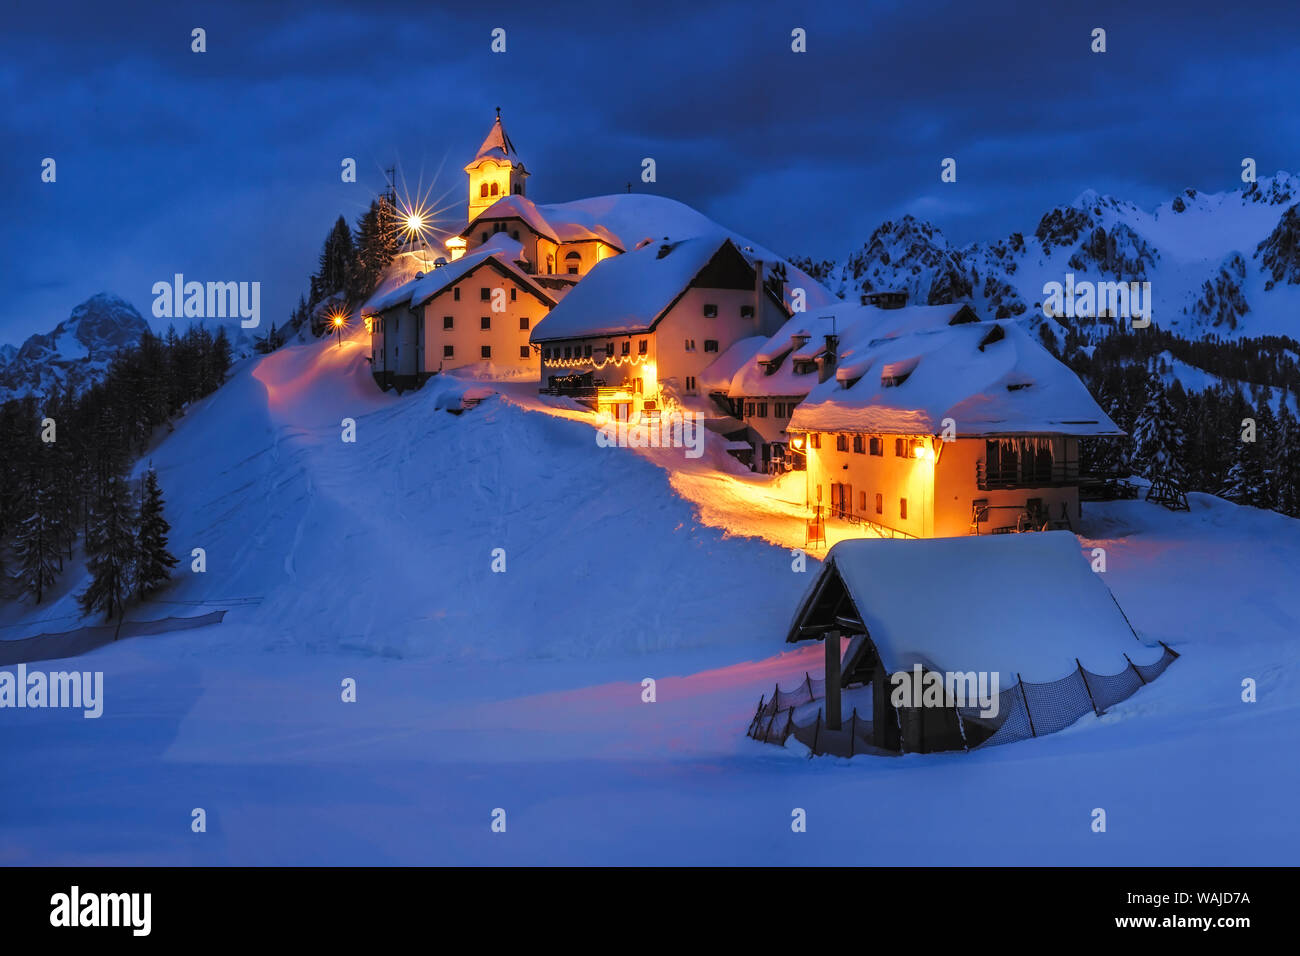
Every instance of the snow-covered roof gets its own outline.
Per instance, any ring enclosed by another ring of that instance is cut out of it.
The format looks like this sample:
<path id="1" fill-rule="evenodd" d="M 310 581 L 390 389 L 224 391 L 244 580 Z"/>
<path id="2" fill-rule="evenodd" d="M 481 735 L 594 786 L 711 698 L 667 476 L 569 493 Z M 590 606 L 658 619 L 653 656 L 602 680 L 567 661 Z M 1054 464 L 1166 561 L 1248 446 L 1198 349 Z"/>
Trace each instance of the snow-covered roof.
<path id="1" fill-rule="evenodd" d="M 729 238 L 715 234 L 673 241 L 655 243 L 599 262 L 547 317 L 534 328 L 531 341 L 538 342 L 569 338 L 639 333 L 652 330 L 657 322 L 714 256 L 730 244 Z"/>
<path id="2" fill-rule="evenodd" d="M 767 340 L 763 335 L 741 339 L 735 342 L 701 372 L 698 378 L 699 387 L 703 392 L 726 391 L 738 370 L 753 363 L 755 354 L 766 344 Z"/>
<path id="3" fill-rule="evenodd" d="M 811 361 L 826 350 L 826 337 L 834 334 L 837 339 L 837 368 L 862 366 L 863 346 L 874 341 L 918 330 L 944 328 L 954 321 L 960 323 L 978 319 L 967 303 L 935 306 L 912 306 L 895 309 L 841 303 L 795 314 L 770 338 L 752 362 L 740 368 L 725 390 L 733 397 L 807 395 L 817 383 L 817 371 L 796 372 L 795 361 Z"/>
<path id="4" fill-rule="evenodd" d="M 491 129 L 477 152 L 473 161 L 465 167 L 467 171 L 483 160 L 492 160 L 508 162 L 522 167 L 523 164 L 518 155 L 512 142 L 504 129 L 499 112 Z"/>
<path id="5" fill-rule="evenodd" d="M 908 670 L 917 662 L 932 670 L 1000 672 L 1004 689 L 1020 672 L 1026 681 L 1048 681 L 1066 676 L 1080 662 L 1093 673 L 1113 675 L 1127 667 L 1125 652 L 1144 665 L 1154 658 L 1136 637 L 1100 575 L 1093 572 L 1077 538 L 1068 531 L 926 539 L 848 539 L 835 545 L 799 605 L 787 641 L 800 641 L 799 627 L 827 616 L 823 590 L 840 580 L 888 671 Z"/>
<path id="6" fill-rule="evenodd" d="M 958 436 L 1031 434 L 1122 435 L 1075 374 L 1056 359 L 1015 320 L 961 324 L 859 343 L 841 342 L 840 357 L 862 373 L 860 379 L 844 381 L 837 376 L 814 385 L 793 415 L 788 430 L 939 435 L 944 418 L 952 418 Z"/>
<path id="7" fill-rule="evenodd" d="M 536 283 L 516 265 L 522 255 L 522 245 L 504 234 L 498 234 L 472 253 L 390 288 L 385 292 L 377 291 L 363 308 L 363 314 L 371 314 L 402 306 L 417 308 L 445 289 L 492 260 L 494 265 L 506 269 L 515 281 L 535 294 L 550 306 L 555 303 L 555 297 Z"/>
<path id="8" fill-rule="evenodd" d="M 476 230 L 481 222 L 518 218 L 536 233 L 559 244 L 586 241 L 602 241 L 621 251 L 624 247 L 617 236 L 607 228 L 597 223 L 583 221 L 581 217 L 572 220 L 557 212 L 544 213 L 541 207 L 523 195 L 513 194 L 502 197 L 477 216 L 462 232 L 461 236 L 468 236 Z"/>

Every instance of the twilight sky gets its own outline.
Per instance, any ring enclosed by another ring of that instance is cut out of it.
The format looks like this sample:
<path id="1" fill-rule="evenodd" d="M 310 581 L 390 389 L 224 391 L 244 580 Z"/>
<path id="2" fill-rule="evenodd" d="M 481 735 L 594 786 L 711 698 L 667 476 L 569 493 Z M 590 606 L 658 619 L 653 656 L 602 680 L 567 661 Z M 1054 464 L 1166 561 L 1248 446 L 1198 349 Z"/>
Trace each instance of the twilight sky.
<path id="1" fill-rule="evenodd" d="M 1261 177 L 1283 168 L 1300 172 L 1300 5 L 1293 0 L 1231 4 L 1193 0 L 1160 4 L 1025 2 L 708 2 L 489 4 L 424 2 L 107 4 L 88 2 L 23 4 L 7 11 L 0 43 L 0 169 L 7 225 L 0 240 L 6 296 L 0 311 L 0 344 L 48 330 L 89 294 L 113 290 L 151 319 L 152 283 L 182 271 L 188 279 L 261 281 L 263 324 L 282 321 L 305 286 L 328 226 L 341 213 L 353 222 L 383 185 L 383 168 L 397 163 L 411 186 L 433 180 L 457 202 L 448 219 L 463 218 L 467 180 L 462 171 L 501 105 L 506 126 L 530 171 L 529 196 L 543 203 L 633 189 L 672 196 L 779 252 L 841 259 L 883 221 L 909 212 L 937 223 L 954 243 L 1032 230 L 1041 213 L 1091 187 L 1150 207 L 1189 185 L 1208 192 L 1239 188 L 1241 157 L 1254 156 Z M 940 183 L 940 160 L 958 159 L 958 183 Z M 340 182 L 342 158 L 357 158 L 359 183 Z M 655 157 L 659 182 L 640 184 L 640 161 Z M 1089 52 L 1092 28 L 1106 28 L 1108 53 Z M 193 27 L 207 30 L 207 53 L 190 52 Z M 507 53 L 489 51 L 494 27 L 507 30 Z M 57 183 L 40 182 L 43 158 L 57 160 Z M 790 52 L 794 27 L 807 30 L 807 53 Z"/>

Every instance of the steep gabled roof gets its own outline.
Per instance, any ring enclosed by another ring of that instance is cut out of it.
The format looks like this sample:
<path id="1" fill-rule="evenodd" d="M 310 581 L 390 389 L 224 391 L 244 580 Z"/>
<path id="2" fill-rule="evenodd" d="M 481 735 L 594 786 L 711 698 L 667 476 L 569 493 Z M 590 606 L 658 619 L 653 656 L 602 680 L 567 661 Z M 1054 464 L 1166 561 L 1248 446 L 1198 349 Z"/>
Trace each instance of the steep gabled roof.
<path id="1" fill-rule="evenodd" d="M 549 315 L 537 325 L 531 338 L 534 343 L 559 339 L 630 334 L 652 331 L 659 321 L 717 256 L 733 255 L 749 269 L 748 261 L 727 236 L 714 234 L 675 241 L 660 241 L 598 263 Z"/>
<path id="2" fill-rule="evenodd" d="M 534 295 L 549 308 L 555 304 L 555 298 L 537 284 L 515 264 L 521 249 L 520 244 L 507 237 L 499 235 L 474 252 L 410 280 L 367 302 L 366 310 L 370 313 L 383 312 L 402 305 L 414 310 L 484 265 L 508 277 Z"/>
<path id="3" fill-rule="evenodd" d="M 825 629 L 843 620 L 850 632 L 860 623 L 889 671 L 907 670 L 919 662 L 929 670 L 999 672 L 1005 688 L 1021 672 L 1027 681 L 1049 681 L 1065 676 L 1079 663 L 1097 673 L 1114 674 L 1128 666 L 1124 655 L 1144 649 L 1102 578 L 1091 570 L 1078 538 L 1067 530 L 1034 533 L 907 540 L 862 538 L 840 541 L 830 550 L 818 576 L 801 599 L 786 638 L 790 642 L 823 637 Z M 1026 595 L 1051 595 L 1050 621 L 1035 613 L 1023 613 Z"/>

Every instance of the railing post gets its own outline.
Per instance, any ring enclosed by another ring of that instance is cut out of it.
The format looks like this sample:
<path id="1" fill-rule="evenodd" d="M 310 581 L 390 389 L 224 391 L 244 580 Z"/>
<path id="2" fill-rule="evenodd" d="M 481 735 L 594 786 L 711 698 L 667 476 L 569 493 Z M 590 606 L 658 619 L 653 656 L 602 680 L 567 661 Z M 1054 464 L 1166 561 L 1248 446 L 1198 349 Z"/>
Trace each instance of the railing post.
<path id="1" fill-rule="evenodd" d="M 1032 736 L 1037 736 L 1034 726 L 1031 713 L 1027 701 L 1024 689 L 1023 678 L 1018 671 L 1018 685 L 1022 695 L 1022 700 L 1030 727 Z"/>
<path id="2" fill-rule="evenodd" d="M 822 711 L 818 709 L 814 732 L 814 737 L 812 747 L 812 754 L 816 755 L 820 732 Z"/>
<path id="3" fill-rule="evenodd" d="M 1130 666 L 1138 677 L 1144 687 L 1147 683 L 1126 653 L 1124 655 Z"/>
<path id="4" fill-rule="evenodd" d="M 1082 667 L 1078 658 L 1076 656 L 1076 663 L 1086 691 L 1088 694 L 1090 701 L 1097 716 L 1101 716 L 1102 713 L 1096 703 L 1087 681 L 1086 677 L 1086 673 Z"/>
<path id="5" fill-rule="evenodd" d="M 849 757 L 854 756 L 855 748 L 856 726 L 856 706 L 852 710 L 851 720 L 849 746 Z"/>

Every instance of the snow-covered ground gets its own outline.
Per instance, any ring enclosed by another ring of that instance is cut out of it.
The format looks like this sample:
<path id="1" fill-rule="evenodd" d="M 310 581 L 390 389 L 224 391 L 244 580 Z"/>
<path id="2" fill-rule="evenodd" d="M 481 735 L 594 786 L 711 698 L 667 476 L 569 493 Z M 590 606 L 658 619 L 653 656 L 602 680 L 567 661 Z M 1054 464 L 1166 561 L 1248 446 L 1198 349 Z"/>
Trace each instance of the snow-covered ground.
<path id="1" fill-rule="evenodd" d="M 77 711 L 0 711 L 0 863 L 450 863 L 1247 864 L 1292 862 L 1300 837 L 1292 807 L 1300 780 L 1300 598 L 1289 583 L 1300 563 L 1300 523 L 1198 494 L 1188 515 L 1135 501 L 1086 506 L 1083 549 L 1107 548 L 1107 582 L 1143 639 L 1166 641 L 1183 655 L 1158 681 L 1108 712 L 1051 737 L 965 754 L 835 760 L 754 742 L 742 736 L 761 694 L 820 670 L 820 646 L 786 649 L 784 630 L 811 573 L 793 572 L 789 549 L 803 545 L 802 475 L 774 481 L 747 473 L 723 454 L 716 435 L 698 460 L 677 449 L 599 448 L 589 413 L 540 399 L 531 385 L 513 384 L 459 417 L 440 409 L 471 383 L 444 377 L 402 397 L 373 388 L 360 340 L 294 346 L 240 365 L 229 384 L 191 410 L 149 454 L 167 495 L 173 550 L 184 558 L 173 588 L 139 617 L 230 607 L 222 626 L 124 641 L 60 665 L 105 672 L 104 716 L 88 721 Z M 8 612 L 7 638 L 75 626 L 75 568 L 53 604 Z M 999 596 L 971 613 L 1036 615 L 1051 640 L 1054 594 Z M 207 573 L 190 573 L 188 553 L 205 548 Z M 1241 702 L 1241 681 L 1258 681 L 1258 703 Z M 791 832 L 792 809 L 807 810 L 808 832 Z M 191 810 L 207 811 L 207 833 L 191 832 Z M 1090 830 L 1095 807 L 1107 810 L 1107 833 Z M 356 679 L 357 703 L 340 700 L 343 679 Z M 657 702 L 643 703 L 641 680 L 657 680 Z M 493 809 L 506 810 L 507 832 L 491 832 Z M 356 420 L 356 443 L 341 440 L 343 418 Z M 505 549 L 505 573 L 491 570 L 496 548 Z"/>

